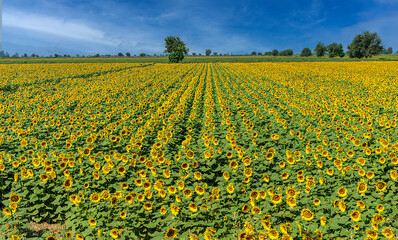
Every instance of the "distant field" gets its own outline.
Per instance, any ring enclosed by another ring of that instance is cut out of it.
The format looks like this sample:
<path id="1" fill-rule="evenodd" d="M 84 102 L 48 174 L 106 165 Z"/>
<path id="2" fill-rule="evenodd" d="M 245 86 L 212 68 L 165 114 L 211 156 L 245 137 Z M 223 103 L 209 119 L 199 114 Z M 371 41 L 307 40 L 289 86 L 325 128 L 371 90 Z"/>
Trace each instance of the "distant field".
<path id="1" fill-rule="evenodd" d="M 398 234 L 398 133 L 397 128 L 398 62 L 348 62 L 230 63 L 146 64 L 142 63 L 76 63 L 0 65 L 0 239 L 50 239 L 194 239 L 331 239 L 391 239 Z M 230 57 L 186 58 L 198 60 L 235 59 Z M 247 59 L 280 59 L 263 57 L 235 57 L 240 61 Z"/>
<path id="2" fill-rule="evenodd" d="M 315 57 L 317 56 L 309 57 L 302 57 L 298 56 L 286 57 L 280 56 L 276 57 L 270 56 L 203 56 L 189 56 L 184 58 L 183 63 L 205 63 L 228 62 L 301 62 L 334 61 L 381 61 L 379 60 L 388 61 L 398 61 L 398 54 L 394 54 L 390 55 L 382 55 L 376 56 L 367 60 L 365 59 L 352 59 L 347 57 L 341 58 Z M 4 59 L 0 59 L 0 64 L 47 63 L 150 63 L 168 63 L 168 57 L 120 57 L 98 58 L 75 58 L 32 58 Z"/>

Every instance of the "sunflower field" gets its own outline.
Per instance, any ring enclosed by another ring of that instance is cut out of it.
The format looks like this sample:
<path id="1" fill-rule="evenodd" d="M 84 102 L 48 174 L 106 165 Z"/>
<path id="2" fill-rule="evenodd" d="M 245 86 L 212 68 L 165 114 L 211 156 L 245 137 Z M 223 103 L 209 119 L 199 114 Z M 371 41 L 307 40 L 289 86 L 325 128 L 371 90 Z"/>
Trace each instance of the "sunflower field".
<path id="1" fill-rule="evenodd" d="M 398 113 L 398 62 L 302 62 L 298 63 L 191 63 L 187 64 L 119 63 L 12 64 L 0 66 L 0 239 L 220 239 L 397 239 L 398 233 Z M 38 235 L 27 231 L 32 223 L 61 224 L 65 229 L 56 234 L 44 233 Z"/>

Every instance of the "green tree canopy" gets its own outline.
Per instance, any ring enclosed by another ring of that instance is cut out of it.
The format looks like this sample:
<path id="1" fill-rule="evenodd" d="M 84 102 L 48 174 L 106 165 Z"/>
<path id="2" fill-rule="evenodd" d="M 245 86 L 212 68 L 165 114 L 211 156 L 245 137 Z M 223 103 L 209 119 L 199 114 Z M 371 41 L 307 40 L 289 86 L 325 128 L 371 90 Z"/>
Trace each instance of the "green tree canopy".
<path id="1" fill-rule="evenodd" d="M 314 51 L 318 57 L 320 57 L 324 56 L 325 52 L 326 54 L 327 49 L 325 45 L 321 42 L 319 42 L 316 46 L 314 50 Z"/>
<path id="2" fill-rule="evenodd" d="M 312 54 L 311 50 L 308 48 L 303 48 L 303 49 L 300 56 L 305 57 L 311 56 Z"/>
<path id="3" fill-rule="evenodd" d="M 331 58 L 339 56 L 340 57 L 344 57 L 345 55 L 342 44 L 338 44 L 334 42 L 334 43 L 331 44 L 327 46 L 327 50 L 329 53 L 329 57 Z"/>
<path id="4" fill-rule="evenodd" d="M 208 49 L 207 50 L 206 48 L 205 53 L 206 56 L 210 56 L 210 55 L 212 52 L 212 50 Z"/>
<path id="5" fill-rule="evenodd" d="M 170 54 L 169 57 L 169 62 L 177 62 L 177 63 L 183 60 L 184 56 L 184 54 L 188 54 L 189 50 L 190 49 L 186 48 L 185 43 L 178 37 L 169 36 L 165 38 L 165 49 L 164 53 L 166 53 Z"/>
<path id="6" fill-rule="evenodd" d="M 380 54 L 383 48 L 382 43 L 382 41 L 375 31 L 375 33 L 371 33 L 367 31 L 360 34 L 356 35 L 350 45 L 348 45 L 348 54 L 350 58 L 361 58 L 365 57 L 366 59 L 371 57 L 374 55 Z"/>

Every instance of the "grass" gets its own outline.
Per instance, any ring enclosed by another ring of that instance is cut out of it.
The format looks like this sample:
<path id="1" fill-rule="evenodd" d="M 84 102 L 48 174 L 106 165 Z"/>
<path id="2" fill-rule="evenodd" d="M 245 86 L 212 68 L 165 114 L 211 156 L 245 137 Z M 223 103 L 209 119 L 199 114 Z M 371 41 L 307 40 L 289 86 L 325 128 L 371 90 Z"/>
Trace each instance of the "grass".
<path id="1" fill-rule="evenodd" d="M 316 57 L 316 56 L 307 57 L 293 56 L 289 57 L 281 56 L 273 57 L 275 56 L 187 56 L 181 63 L 187 63 L 232 62 L 307 62 L 330 61 L 398 61 L 398 54 L 392 54 L 390 55 L 379 55 L 369 59 L 352 59 L 347 56 L 343 58 Z M 80 58 L 14 58 L 0 59 L 0 64 L 20 64 L 43 63 L 168 63 L 168 57 L 116 57 L 96 58 L 92 57 Z"/>

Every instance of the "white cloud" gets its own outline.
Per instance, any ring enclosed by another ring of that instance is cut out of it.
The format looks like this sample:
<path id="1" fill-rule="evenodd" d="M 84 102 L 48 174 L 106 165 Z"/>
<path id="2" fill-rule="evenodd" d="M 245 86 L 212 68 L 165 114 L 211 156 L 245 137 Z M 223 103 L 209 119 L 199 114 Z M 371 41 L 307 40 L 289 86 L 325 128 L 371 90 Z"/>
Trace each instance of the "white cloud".
<path id="1" fill-rule="evenodd" d="M 108 45 L 115 45 L 119 44 L 105 38 L 105 34 L 103 31 L 93 28 L 82 22 L 50 16 L 45 15 L 33 14 L 25 12 L 13 10 L 5 10 L 3 13 L 3 26 L 17 28 L 25 30 L 29 30 L 52 35 L 78 40 L 97 43 Z"/>

